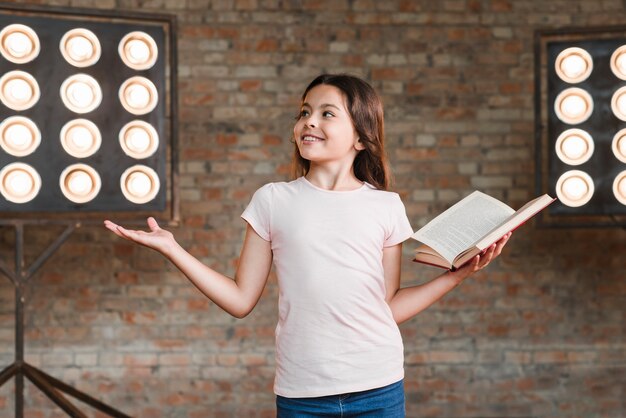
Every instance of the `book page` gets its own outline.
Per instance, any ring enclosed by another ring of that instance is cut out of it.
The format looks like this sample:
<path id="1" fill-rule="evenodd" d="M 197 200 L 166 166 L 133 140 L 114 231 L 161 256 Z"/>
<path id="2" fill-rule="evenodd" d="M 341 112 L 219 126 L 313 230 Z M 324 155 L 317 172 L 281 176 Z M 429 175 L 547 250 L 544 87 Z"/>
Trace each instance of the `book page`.
<path id="1" fill-rule="evenodd" d="M 478 248 L 482 249 L 486 248 L 495 242 L 505 234 L 517 228 L 554 201 L 555 199 L 546 194 L 532 200 L 519 209 L 502 223 L 501 225 L 493 230 L 476 244 Z"/>
<path id="2" fill-rule="evenodd" d="M 496 199 L 483 193 L 476 191 L 471 194 L 445 211 L 412 235 L 413 238 L 431 247 L 451 263 L 456 256 L 470 247 L 514 213 L 513 209 Z"/>

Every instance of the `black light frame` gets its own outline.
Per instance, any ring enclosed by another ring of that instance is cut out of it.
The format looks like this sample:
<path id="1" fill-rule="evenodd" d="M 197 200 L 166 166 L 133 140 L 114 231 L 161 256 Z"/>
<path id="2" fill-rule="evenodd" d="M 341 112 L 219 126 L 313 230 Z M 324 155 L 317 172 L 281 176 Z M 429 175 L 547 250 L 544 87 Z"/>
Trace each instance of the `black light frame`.
<path id="1" fill-rule="evenodd" d="M 611 160 L 611 142 L 613 135 L 626 126 L 626 122 L 621 121 L 612 115 L 610 95 L 606 97 L 608 90 L 611 94 L 626 83 L 611 74 L 612 78 L 598 76 L 608 70 L 609 62 L 599 62 L 594 59 L 594 71 L 588 80 L 573 85 L 559 81 L 553 70 L 555 46 L 563 48 L 578 46 L 585 49 L 604 48 L 602 54 L 606 55 L 608 49 L 626 44 L 626 26 L 611 26 L 609 27 L 547 29 L 536 31 L 534 40 L 535 114 L 535 185 L 537 195 L 546 193 L 555 196 L 555 172 L 581 169 L 588 172 L 594 180 L 595 187 L 594 204 L 578 208 L 571 208 L 558 201 L 537 216 L 537 226 L 542 227 L 567 228 L 626 227 L 626 206 L 620 204 L 613 196 L 610 185 L 606 184 L 605 177 L 611 177 L 604 170 L 608 168 L 615 174 L 626 167 L 618 161 Z M 564 87 L 579 87 L 592 90 L 601 96 L 601 100 L 594 100 L 594 111 L 588 121 L 575 125 L 567 125 L 556 118 L 553 108 L 554 98 Z M 563 131 L 570 128 L 578 128 L 590 131 L 596 144 L 593 158 L 580 166 L 568 166 L 558 159 L 554 146 L 557 136 Z M 603 83 L 610 83 L 614 88 L 610 91 Z"/>
<path id="2" fill-rule="evenodd" d="M 159 52 L 158 62 L 164 65 L 140 72 L 119 64 L 119 71 L 114 71 L 112 59 L 118 59 L 115 44 L 115 58 L 110 53 L 93 66 L 82 68 L 75 68 L 61 62 L 59 74 L 47 72 L 39 57 L 27 64 L 11 64 L 8 70 L 17 69 L 34 72 L 50 82 L 40 89 L 47 89 L 48 102 L 19 113 L 19 115 L 36 118 L 50 126 L 38 126 L 42 132 L 42 143 L 36 152 L 18 160 L 25 163 L 37 162 L 42 180 L 49 183 L 33 201 L 17 205 L 0 198 L 0 217 L 22 219 L 80 220 L 82 224 L 100 223 L 104 215 L 127 223 L 144 223 L 146 216 L 153 216 L 166 225 L 175 226 L 180 222 L 178 186 L 178 140 L 176 25 L 175 16 L 171 15 L 100 10 L 0 4 L 0 16 L 15 16 L 16 23 L 23 23 L 24 19 L 34 20 L 47 18 L 61 30 L 50 28 L 48 35 L 60 38 L 68 28 L 79 27 L 102 32 L 110 27 L 120 34 L 129 28 L 152 30 L 158 36 L 163 33 L 165 50 Z M 84 115 L 76 114 L 66 109 L 51 109 L 55 107 L 64 108 L 57 90 L 65 76 L 76 73 L 105 74 L 108 85 L 102 87 L 115 89 L 103 93 L 103 101 L 99 108 Z M 156 110 L 144 116 L 132 115 L 123 109 L 117 98 L 117 89 L 123 80 L 135 75 L 143 76 L 152 71 L 168 73 L 159 75 L 164 83 Z M 86 118 L 95 122 L 102 129 L 109 129 L 108 135 L 103 135 L 101 148 L 95 156 L 84 159 L 76 159 L 64 153 L 60 146 L 58 135 L 62 126 L 71 118 Z M 102 189 L 96 198 L 84 204 L 75 204 L 64 198 L 57 184 L 59 173 L 70 164 L 89 162 L 102 177 Z M 160 127 L 166 137 L 160 139 L 159 150 L 152 156 L 144 160 L 135 160 L 125 155 L 117 140 L 117 133 L 124 124 L 135 119 L 144 120 Z M 164 193 L 160 193 L 153 201 L 139 205 L 126 201 L 119 188 L 119 179 L 122 171 L 135 163 L 144 164 L 158 171 Z M 17 159 L 0 152 L 0 167 Z M 56 60 L 63 60 L 56 43 L 52 52 L 43 51 L 39 54 L 56 55 Z M 0 104 L 0 119 L 15 114 L 7 111 Z M 55 119 L 43 114 L 53 112 L 62 116 Z M 50 164 L 42 164 L 41 160 L 47 157 L 53 156 Z M 105 37 L 101 42 L 115 43 Z"/>

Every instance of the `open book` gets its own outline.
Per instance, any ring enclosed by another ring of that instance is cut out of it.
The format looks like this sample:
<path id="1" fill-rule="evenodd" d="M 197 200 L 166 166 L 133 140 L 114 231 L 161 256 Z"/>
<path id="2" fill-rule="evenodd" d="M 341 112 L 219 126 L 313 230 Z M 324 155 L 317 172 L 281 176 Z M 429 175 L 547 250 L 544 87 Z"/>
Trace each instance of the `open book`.
<path id="1" fill-rule="evenodd" d="M 516 229 L 537 213 L 552 203 L 555 199 L 546 194 L 532 200 L 517 211 L 500 201 L 479 191 L 475 191 L 445 211 L 412 235 L 412 238 L 424 244 L 416 249 L 414 261 L 454 270 L 463 265 L 488 248 L 506 234 Z"/>

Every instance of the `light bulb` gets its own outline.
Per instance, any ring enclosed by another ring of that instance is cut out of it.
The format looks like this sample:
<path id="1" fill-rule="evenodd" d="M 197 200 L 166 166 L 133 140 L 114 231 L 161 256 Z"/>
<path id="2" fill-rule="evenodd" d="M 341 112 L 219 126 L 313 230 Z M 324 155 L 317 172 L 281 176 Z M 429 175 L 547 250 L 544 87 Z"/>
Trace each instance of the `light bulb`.
<path id="1" fill-rule="evenodd" d="M 61 143 L 65 151 L 69 154 L 77 158 L 83 158 L 91 156 L 100 149 L 101 141 L 101 135 L 97 126 L 92 122 L 86 119 L 75 119 L 66 123 L 62 128 L 60 134 Z"/>
<path id="2" fill-rule="evenodd" d="M 150 49 L 148 45 L 142 40 L 135 39 L 128 42 L 127 47 L 130 57 L 134 62 L 139 63 L 145 63 L 150 56 Z"/>
<path id="3" fill-rule="evenodd" d="M 60 91 L 62 100 L 66 107 L 76 113 L 87 113 L 92 111 L 98 107 L 102 100 L 102 92 L 99 83 L 92 77 L 86 74 L 76 74 L 69 77 L 62 83 Z"/>
<path id="4" fill-rule="evenodd" d="M 19 170 L 15 170 L 7 176 L 6 182 L 7 186 L 11 193 L 18 197 L 24 197 L 29 193 L 32 188 L 33 184 L 32 178 L 28 174 L 27 172 Z"/>
<path id="5" fill-rule="evenodd" d="M 59 182 L 63 195 L 69 200 L 75 203 L 86 203 L 94 199 L 99 193 L 101 186 L 101 182 L 100 177 L 96 171 L 90 166 L 83 164 L 73 164 L 62 171 Z"/>
<path id="6" fill-rule="evenodd" d="M 128 143 L 129 147 L 138 152 L 143 152 L 149 147 L 150 143 L 150 137 L 148 133 L 144 129 L 138 128 L 133 128 L 129 130 L 128 135 L 129 139 Z"/>
<path id="7" fill-rule="evenodd" d="M 41 185 L 41 178 L 34 168 L 24 163 L 16 162 L 5 166 L 0 172 L 0 193 L 9 201 L 15 203 L 25 203 L 30 201 L 36 197 L 39 192 Z"/>
<path id="8" fill-rule="evenodd" d="M 77 61 L 81 61 L 92 56 L 93 52 L 94 54 L 93 46 L 89 40 L 82 36 L 75 36 L 67 41 L 67 48 L 70 55 Z"/>
<path id="9" fill-rule="evenodd" d="M 73 145 L 80 150 L 86 150 L 93 145 L 94 139 L 90 131 L 86 128 L 82 126 L 75 126 L 68 131 L 68 136 Z"/>
<path id="10" fill-rule="evenodd" d="M 8 154 L 19 157 L 26 156 L 34 152 L 40 144 L 41 140 L 41 135 L 38 128 L 32 120 L 25 117 L 17 116 L 13 116 L 6 119 L 0 123 L 0 145 Z"/>
<path id="11" fill-rule="evenodd" d="M 94 95 L 92 90 L 88 84 L 81 82 L 75 82 L 70 85 L 68 89 L 68 95 L 75 106 L 82 108 L 87 108 L 92 102 L 94 98 Z"/>
<path id="12" fill-rule="evenodd" d="M 90 176 L 84 171 L 77 170 L 68 175 L 68 181 L 67 179 L 68 188 L 70 192 L 76 195 L 83 196 L 87 195 L 91 190 L 93 186 L 93 182 Z"/>
<path id="13" fill-rule="evenodd" d="M 27 73 L 22 71 L 15 70 L 5 73 L 0 79 L 0 101 L 13 110 L 25 110 L 30 108 L 39 100 L 40 94 L 39 87 L 34 77 Z"/>
<path id="14" fill-rule="evenodd" d="M 5 136 L 6 142 L 18 149 L 23 149 L 33 141 L 33 137 L 32 133 L 28 127 L 24 125 L 20 124 L 12 124 L 5 132 Z"/>
<path id="15" fill-rule="evenodd" d="M 75 28 L 65 33 L 60 42 L 59 48 L 63 56 L 68 63 L 76 67 L 86 67 L 94 64 L 99 60 L 101 53 L 101 46 L 97 36 L 88 29 L 80 28 Z"/>
<path id="16" fill-rule="evenodd" d="M 564 50 L 556 57 L 555 68 L 558 76 L 564 81 L 568 83 L 578 83 L 585 80 L 589 76 L 593 69 L 593 62 L 591 57 L 586 50 L 576 47 L 572 47 Z"/>
<path id="17" fill-rule="evenodd" d="M 160 186 L 159 178 L 154 170 L 144 165 L 137 165 L 127 169 L 122 175 L 120 179 L 120 184 L 122 192 L 127 199 L 134 203 L 141 204 L 146 203 L 154 199 L 158 193 Z"/>
<path id="18" fill-rule="evenodd" d="M 587 173 L 577 170 L 572 170 L 561 175 L 557 181 L 556 188 L 556 192 L 559 199 L 563 204 L 572 207 L 577 207 L 582 206 L 590 200 L 594 192 L 594 186 L 593 181 Z"/>
<path id="19" fill-rule="evenodd" d="M 128 187 L 128 191 L 133 195 L 139 198 L 143 198 L 150 192 L 151 188 L 151 181 L 149 177 L 145 173 L 139 172 L 135 172 L 130 175 L 127 181 Z"/>
<path id="20" fill-rule="evenodd" d="M 144 77 L 136 76 L 128 79 L 122 84 L 119 90 L 119 98 L 124 108 L 129 112 L 136 115 L 141 115 L 149 113 L 156 107 L 158 100 L 158 94 L 156 88 L 152 82 Z"/>
<path id="21" fill-rule="evenodd" d="M 11 24 L 4 27 L 0 32 L 0 54 L 9 61 L 14 63 L 21 64 L 27 63 L 35 59 L 38 55 L 40 51 L 40 45 L 38 36 L 30 27 L 20 24 Z"/>
<path id="22" fill-rule="evenodd" d="M 21 79 L 12 79 L 7 82 L 6 87 L 7 92 L 11 99 L 17 102 L 22 103 L 28 102 L 28 101 L 32 96 L 33 92 L 29 84 L 25 80 Z"/>
<path id="23" fill-rule="evenodd" d="M 568 88 L 560 93 L 555 100 L 555 113 L 560 120 L 568 124 L 578 124 L 583 122 L 589 118 L 593 110 L 593 100 L 587 91 L 579 88 Z"/>
<path id="24" fill-rule="evenodd" d="M 152 125 L 142 120 L 135 120 L 128 123 L 120 130 L 119 137 L 120 145 L 126 155 L 136 159 L 141 159 L 150 157 L 157 150 L 159 142 L 158 134 Z"/>
<path id="25" fill-rule="evenodd" d="M 33 45 L 31 41 L 28 36 L 21 32 L 14 32 L 7 36 L 5 42 L 7 48 L 13 56 L 21 58 L 29 54 L 33 50 Z"/>
<path id="26" fill-rule="evenodd" d="M 583 115 L 586 109 L 586 104 L 584 100 L 580 96 L 574 95 L 570 95 L 565 98 L 562 103 L 562 110 L 568 117 L 573 118 L 580 118 L 581 115 Z"/>
<path id="27" fill-rule="evenodd" d="M 119 54 L 123 62 L 129 67 L 135 70 L 145 70 L 151 68 L 156 62 L 158 55 L 158 48 L 153 38 L 145 32 L 137 31 L 129 33 L 123 37 L 119 44 L 118 49 Z"/>
<path id="28" fill-rule="evenodd" d="M 626 44 L 618 48 L 613 52 L 611 56 L 610 63 L 611 70 L 615 76 L 622 80 L 626 80 Z"/>
<path id="29" fill-rule="evenodd" d="M 594 151 L 594 142 L 592 137 L 586 131 L 579 129 L 569 129 L 564 132 L 557 138 L 555 146 L 557 155 L 564 163 L 571 165 L 579 165 L 589 160 Z"/>
<path id="30" fill-rule="evenodd" d="M 137 108 L 143 108 L 149 103 L 150 97 L 149 91 L 143 86 L 139 85 L 134 85 L 128 88 L 128 95 L 129 103 L 132 107 Z"/>
<path id="31" fill-rule="evenodd" d="M 570 78 L 577 78 L 586 71 L 587 67 L 586 63 L 584 59 L 578 55 L 571 55 L 566 58 L 562 62 L 561 66 L 565 74 Z"/>

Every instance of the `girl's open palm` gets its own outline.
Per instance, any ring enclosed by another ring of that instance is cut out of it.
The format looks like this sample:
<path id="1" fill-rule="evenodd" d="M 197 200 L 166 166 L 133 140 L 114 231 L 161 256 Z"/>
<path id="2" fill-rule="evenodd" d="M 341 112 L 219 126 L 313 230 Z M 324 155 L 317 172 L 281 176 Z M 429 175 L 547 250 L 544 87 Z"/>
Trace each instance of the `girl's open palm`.
<path id="1" fill-rule="evenodd" d="M 104 220 L 105 227 L 120 237 L 158 251 L 165 254 L 175 241 L 172 233 L 166 230 L 160 228 L 157 222 L 153 217 L 148 217 L 147 222 L 150 231 L 134 230 L 127 229 L 108 220 Z"/>

